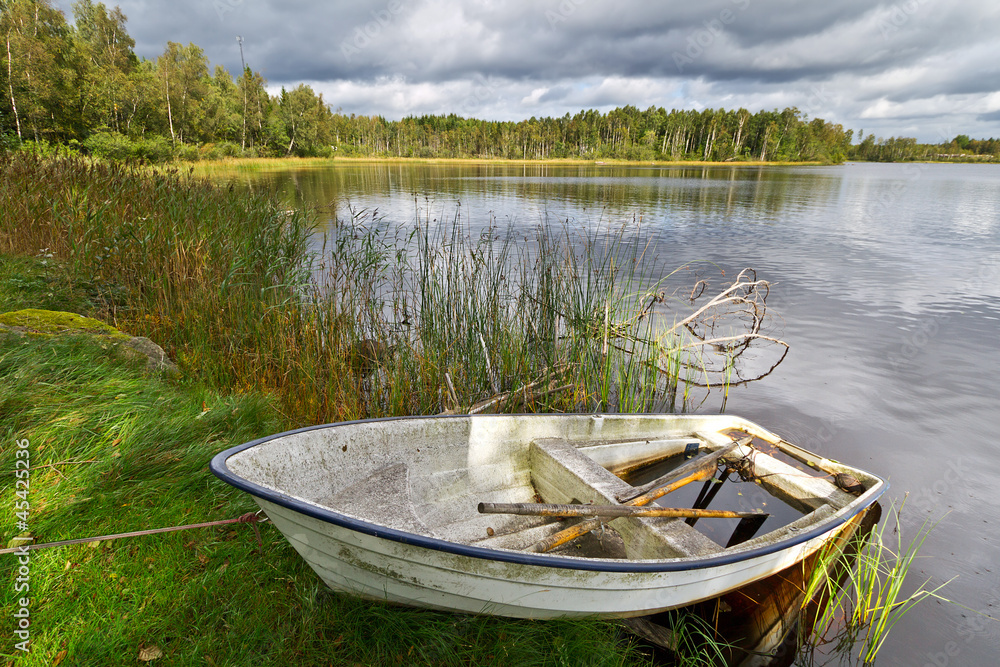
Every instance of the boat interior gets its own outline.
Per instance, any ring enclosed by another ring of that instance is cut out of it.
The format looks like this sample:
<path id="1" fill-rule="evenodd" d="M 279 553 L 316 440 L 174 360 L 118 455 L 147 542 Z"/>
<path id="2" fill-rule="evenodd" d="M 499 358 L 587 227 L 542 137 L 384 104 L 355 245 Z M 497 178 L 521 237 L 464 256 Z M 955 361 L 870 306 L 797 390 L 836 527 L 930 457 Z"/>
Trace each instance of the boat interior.
<path id="1" fill-rule="evenodd" d="M 654 501 L 662 507 L 760 511 L 760 518 L 690 518 L 626 517 L 598 519 L 595 529 L 544 552 L 559 556 L 640 560 L 709 557 L 730 550 L 745 550 L 790 538 L 833 517 L 857 500 L 857 495 L 882 482 L 878 478 L 806 452 L 745 421 L 681 420 L 667 429 L 655 420 L 644 430 L 575 424 L 526 430 L 503 417 L 484 417 L 428 430 L 420 419 L 398 421 L 389 435 L 362 423 L 353 428 L 338 426 L 285 435 L 240 452 L 227 460 L 230 469 L 252 482 L 343 515 L 388 528 L 467 545 L 497 549 L 541 552 L 537 545 L 563 530 L 588 519 L 478 513 L 479 503 L 611 505 L 630 504 L 647 478 L 670 479 L 672 469 L 682 471 L 726 447 L 729 453 L 706 463 L 711 472 Z M 855 484 L 845 486 L 840 477 L 847 475 Z"/>

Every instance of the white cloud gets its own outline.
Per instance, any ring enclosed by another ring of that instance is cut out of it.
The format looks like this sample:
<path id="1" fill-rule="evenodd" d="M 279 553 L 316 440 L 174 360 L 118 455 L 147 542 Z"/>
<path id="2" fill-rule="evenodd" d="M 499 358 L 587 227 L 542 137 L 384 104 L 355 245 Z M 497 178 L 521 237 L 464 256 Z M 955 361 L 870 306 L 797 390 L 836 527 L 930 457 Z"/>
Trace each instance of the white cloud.
<path id="1" fill-rule="evenodd" d="M 534 88 L 529 95 L 523 97 L 520 102 L 522 105 L 529 106 L 536 106 L 542 96 L 550 90 L 546 87 Z"/>

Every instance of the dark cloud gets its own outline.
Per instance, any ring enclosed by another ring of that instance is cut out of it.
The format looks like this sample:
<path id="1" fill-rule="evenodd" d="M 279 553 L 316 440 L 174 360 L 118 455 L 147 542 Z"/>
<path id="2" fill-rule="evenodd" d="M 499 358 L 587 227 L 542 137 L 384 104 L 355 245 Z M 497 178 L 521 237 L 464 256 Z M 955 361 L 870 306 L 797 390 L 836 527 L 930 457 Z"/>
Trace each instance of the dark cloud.
<path id="1" fill-rule="evenodd" d="M 959 121 L 969 122 L 968 133 L 988 132 L 1000 105 L 1000 44 L 995 38 L 1000 22 L 994 0 L 947 3 L 924 0 L 844 0 L 834 3 L 789 3 L 785 0 L 710 0 L 705 2 L 629 0 L 343 0 L 331 3 L 266 0 L 179 0 L 169 3 L 121 0 L 139 56 L 153 59 L 162 53 L 167 41 L 198 43 L 212 62 L 237 73 L 241 60 L 236 35 L 243 35 L 245 60 L 277 87 L 308 82 L 347 111 L 397 117 L 410 113 L 472 112 L 483 117 L 512 118 L 573 112 L 588 104 L 602 109 L 627 104 L 676 108 L 724 107 L 771 108 L 795 105 L 814 116 L 893 132 L 894 123 L 925 137 Z M 59 0 L 57 4 L 68 11 L 71 0 Z"/>

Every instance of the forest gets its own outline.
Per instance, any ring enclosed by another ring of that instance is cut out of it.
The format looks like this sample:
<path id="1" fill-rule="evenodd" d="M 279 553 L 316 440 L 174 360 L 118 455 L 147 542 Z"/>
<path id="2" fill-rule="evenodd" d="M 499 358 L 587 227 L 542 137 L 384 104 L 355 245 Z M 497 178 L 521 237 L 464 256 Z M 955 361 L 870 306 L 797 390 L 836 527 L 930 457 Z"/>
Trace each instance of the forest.
<path id="1" fill-rule="evenodd" d="M 512 121 L 481 120 L 452 114 L 413 116 L 397 120 L 342 112 L 305 83 L 273 93 L 262 75 L 246 65 L 236 78 L 220 64 L 212 67 L 200 46 L 170 42 L 155 60 L 137 57 L 122 10 L 85 0 L 74 3 L 72 22 L 48 0 L 0 0 L 0 147 L 75 151 L 111 159 L 136 159 L 153 162 L 244 157 L 376 157 L 629 160 L 780 161 L 842 162 L 847 159 L 875 161 L 940 160 L 983 161 L 1000 159 L 1000 139 L 977 140 L 961 134 L 946 144 L 921 144 L 909 137 L 876 138 L 805 114 L 795 107 L 778 110 L 677 109 L 622 107 L 608 111 L 584 110 L 572 115 Z"/>

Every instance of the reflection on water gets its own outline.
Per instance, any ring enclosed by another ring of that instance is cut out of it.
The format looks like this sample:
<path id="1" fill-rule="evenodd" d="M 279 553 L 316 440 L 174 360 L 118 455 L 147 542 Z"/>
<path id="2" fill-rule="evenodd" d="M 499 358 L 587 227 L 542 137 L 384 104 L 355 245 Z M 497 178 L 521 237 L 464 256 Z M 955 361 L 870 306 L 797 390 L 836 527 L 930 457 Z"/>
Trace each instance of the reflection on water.
<path id="1" fill-rule="evenodd" d="M 485 221 L 490 213 L 518 224 L 533 225 L 545 219 L 618 222 L 670 208 L 678 224 L 698 222 L 713 217 L 737 215 L 746 220 L 774 222 L 808 203 L 799 196 L 807 191 L 809 199 L 836 197 L 838 180 L 815 172 L 778 171 L 760 167 L 626 167 L 470 164 L 417 166 L 397 163 L 361 163 L 343 167 L 288 170 L 221 177 L 275 190 L 291 205 L 317 207 L 331 222 L 346 215 L 348 207 L 375 210 L 400 221 L 412 220 L 418 211 L 450 219 L 461 205 L 468 221 Z"/>
<path id="2" fill-rule="evenodd" d="M 696 272 L 718 286 L 748 265 L 773 284 L 768 303 L 784 320 L 780 336 L 793 346 L 789 356 L 770 378 L 732 391 L 726 408 L 796 439 L 807 448 L 889 477 L 896 497 L 911 492 L 902 520 L 912 534 L 924 519 L 946 517 L 925 542 L 919 576 L 941 582 L 959 575 L 944 594 L 976 610 L 1000 598 L 1000 443 L 996 439 L 1000 369 L 1000 165 L 850 165 L 835 167 L 684 167 L 534 166 L 373 163 L 238 176 L 256 187 L 276 188 L 291 205 L 316 207 L 330 225 L 351 206 L 379 211 L 388 224 L 410 226 L 414 220 L 453 219 L 457 213 L 474 229 L 496 221 L 534 229 L 541 221 L 568 222 L 584 231 L 611 224 L 655 244 L 645 258 L 664 272 L 692 262 L 711 261 Z M 885 664 L 925 664 L 952 642 L 961 648 L 961 664 L 993 664 L 1000 645 L 1000 633 L 961 636 L 962 616 L 954 607 L 925 605 L 906 615 L 880 655 Z M 679 273 L 677 285 L 693 282 L 695 272 Z"/>

